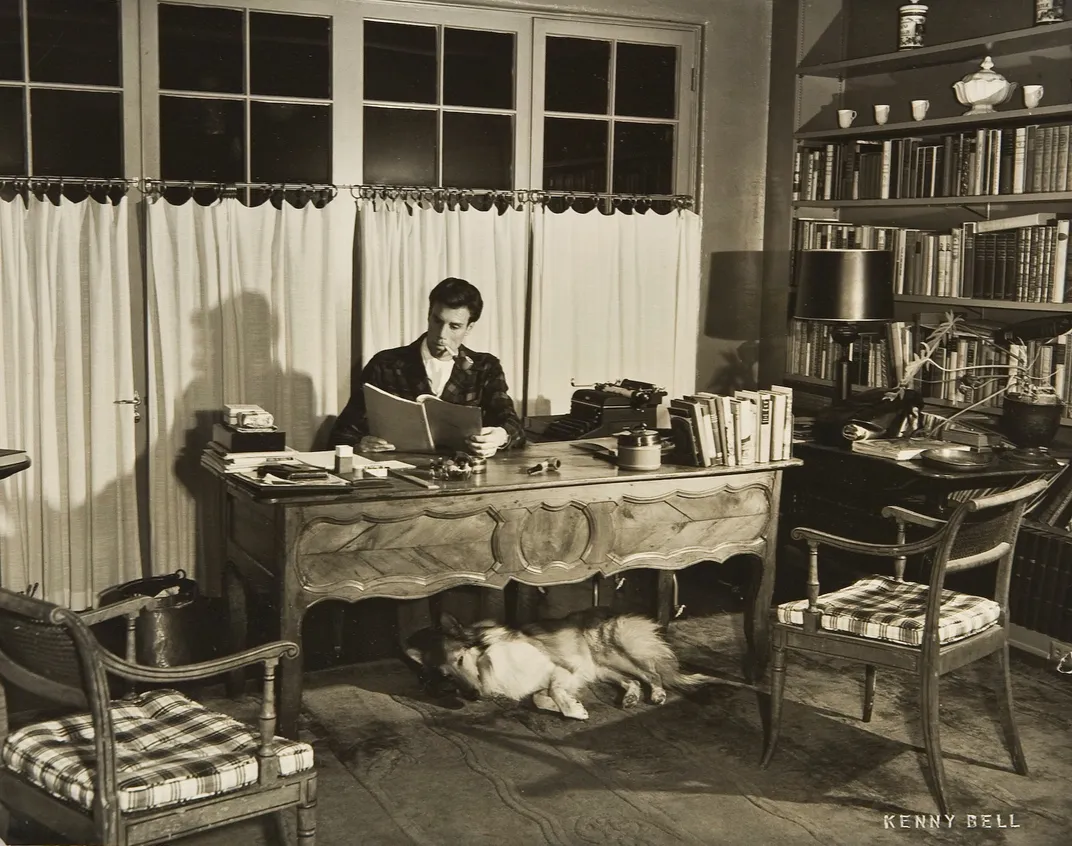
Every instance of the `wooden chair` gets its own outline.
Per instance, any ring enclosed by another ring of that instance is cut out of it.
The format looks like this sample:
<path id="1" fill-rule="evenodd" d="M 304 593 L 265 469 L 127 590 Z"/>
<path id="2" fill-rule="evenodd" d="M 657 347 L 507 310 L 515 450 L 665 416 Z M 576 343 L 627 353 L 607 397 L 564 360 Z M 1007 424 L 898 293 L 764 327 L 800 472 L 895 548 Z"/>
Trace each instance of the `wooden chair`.
<path id="1" fill-rule="evenodd" d="M 9 813 L 35 821 L 76 843 L 121 846 L 167 842 L 177 837 L 264 814 L 297 807 L 297 841 L 302 846 L 315 846 L 316 773 L 310 745 L 275 737 L 275 669 L 282 657 L 296 657 L 298 645 L 281 641 L 208 662 L 169 668 L 140 666 L 117 656 L 99 644 L 87 624 L 120 614 L 128 614 L 128 656 L 133 654 L 133 618 L 129 609 L 143 607 L 153 600 L 141 597 L 83 615 L 62 607 L 0 588 L 0 804 L 4 809 L 0 838 L 2 843 Z M 113 701 L 109 696 L 108 677 L 152 685 L 177 684 L 203 679 L 257 663 L 265 665 L 258 732 L 229 717 L 208 710 L 175 690 L 159 688 Z M 36 702 L 63 707 L 61 716 L 36 717 L 15 730 L 13 717 L 26 714 L 14 701 L 29 695 Z"/>
<path id="2" fill-rule="evenodd" d="M 890 545 L 865 543 L 806 528 L 794 528 L 791 536 L 809 543 L 808 599 L 785 603 L 776 608 L 772 625 L 771 724 L 761 764 L 766 768 L 773 754 L 779 733 L 788 652 L 794 651 L 840 657 L 865 664 L 864 721 L 871 720 L 877 666 L 913 671 L 919 675 L 924 744 L 938 808 L 943 815 L 949 812 L 939 733 L 939 676 L 990 655 L 1002 673 L 1003 695 L 998 697 L 1005 738 L 1016 772 L 1026 775 L 1028 771 L 1014 720 L 1007 640 L 1009 583 L 1015 543 L 1026 504 L 1046 487 L 1046 480 L 1037 480 L 1019 487 L 962 502 L 945 521 L 898 507 L 886 507 L 882 513 L 897 520 L 897 543 Z M 822 544 L 855 554 L 893 558 L 895 577 L 876 576 L 824 595 L 819 595 L 818 548 Z M 994 599 L 979 597 L 944 589 L 945 574 L 993 563 L 998 562 Z M 907 555 L 930 554 L 932 558 L 929 585 L 903 581 Z M 931 530 L 926 537 L 907 543 L 905 527 L 910 523 Z"/>

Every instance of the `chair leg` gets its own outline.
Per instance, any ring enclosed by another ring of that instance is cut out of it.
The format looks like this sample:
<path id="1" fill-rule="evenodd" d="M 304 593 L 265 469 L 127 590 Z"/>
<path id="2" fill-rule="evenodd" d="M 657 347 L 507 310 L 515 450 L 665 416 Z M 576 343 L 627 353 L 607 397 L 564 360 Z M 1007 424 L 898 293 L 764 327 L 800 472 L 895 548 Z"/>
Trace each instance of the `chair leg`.
<path id="1" fill-rule="evenodd" d="M 865 722 L 871 722 L 875 695 L 876 679 L 876 667 L 869 664 L 865 666 L 865 683 L 863 713 L 862 720 Z"/>
<path id="2" fill-rule="evenodd" d="M 315 846 L 317 797 L 317 783 L 315 776 L 306 783 L 304 793 L 304 801 L 297 806 L 297 836 L 298 846 Z"/>
<path id="3" fill-rule="evenodd" d="M 921 706 L 924 744 L 939 812 L 944 815 L 949 813 L 949 806 L 946 798 L 944 765 L 942 756 L 940 739 L 939 702 L 939 676 L 936 671 L 925 668 L 922 674 L 921 685 Z"/>
<path id="4" fill-rule="evenodd" d="M 766 745 L 761 761 L 761 767 L 766 768 L 772 758 L 778 737 L 780 727 L 786 671 L 787 655 L 786 649 L 781 644 L 774 644 L 772 648 L 771 674 L 770 711 L 770 723 Z"/>
<path id="5" fill-rule="evenodd" d="M 1013 699 L 1009 663 L 1009 656 L 1008 645 L 1005 644 L 993 654 L 999 668 L 1003 690 L 998 694 L 999 708 L 999 715 L 1005 737 L 1006 745 L 1009 751 L 1015 771 L 1019 774 L 1028 775 L 1028 767 L 1021 744 L 1013 710 Z"/>

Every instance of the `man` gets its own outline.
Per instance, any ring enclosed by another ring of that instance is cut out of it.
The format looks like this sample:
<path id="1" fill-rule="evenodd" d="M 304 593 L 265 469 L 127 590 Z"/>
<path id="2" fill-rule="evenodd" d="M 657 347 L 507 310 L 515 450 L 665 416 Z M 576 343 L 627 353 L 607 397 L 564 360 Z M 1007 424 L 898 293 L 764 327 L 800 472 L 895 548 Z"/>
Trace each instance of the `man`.
<path id="1" fill-rule="evenodd" d="M 523 444 L 524 436 L 499 360 L 491 354 L 472 351 L 461 344 L 481 315 L 483 303 L 479 290 L 466 280 L 450 277 L 438 283 L 429 295 L 428 328 L 426 333 L 409 345 L 376 353 L 365 366 L 352 396 L 333 426 L 329 439 L 330 446 L 349 443 L 362 452 L 392 451 L 394 446 L 384 439 L 370 435 L 362 386 L 367 383 L 404 398 L 414 400 L 421 394 L 433 394 L 446 401 L 481 407 L 484 425 L 480 432 L 467 438 L 466 451 L 487 459 L 499 450 Z"/>

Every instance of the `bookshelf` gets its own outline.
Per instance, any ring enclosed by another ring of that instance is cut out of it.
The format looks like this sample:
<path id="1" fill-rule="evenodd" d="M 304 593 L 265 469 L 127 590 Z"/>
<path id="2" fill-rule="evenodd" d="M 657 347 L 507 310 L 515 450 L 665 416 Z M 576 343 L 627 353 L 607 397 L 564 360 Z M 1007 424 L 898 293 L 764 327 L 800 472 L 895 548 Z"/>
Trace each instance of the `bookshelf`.
<path id="1" fill-rule="evenodd" d="M 836 191 L 819 200 L 801 193 L 799 150 L 841 149 L 858 140 L 873 150 L 896 139 L 919 138 L 925 146 L 942 146 L 935 138 L 984 136 L 994 144 L 994 158 L 1010 153 L 1016 133 L 1052 137 L 1054 168 L 1060 142 L 1072 147 L 1072 22 L 1033 26 L 1034 4 L 1029 0 L 950 0 L 930 4 L 925 48 L 897 52 L 898 3 L 882 0 L 775 0 L 770 95 L 769 169 L 767 183 L 765 288 L 767 305 L 760 368 L 761 383 L 784 382 L 806 392 L 826 393 L 826 379 L 796 373 L 791 365 L 792 337 L 783 344 L 768 341 L 778 332 L 776 311 L 780 306 L 782 321 L 790 308 L 794 241 L 799 219 L 822 217 L 858 227 L 884 227 L 950 233 L 969 223 L 1043 212 L 1072 213 L 1072 164 L 1066 179 L 1020 184 L 1013 194 L 1008 169 L 999 188 L 996 168 L 993 185 L 951 188 L 956 172 L 942 186 L 904 192 L 887 190 L 888 199 L 860 191 L 853 198 Z M 896 298 L 898 319 L 910 323 L 916 313 L 953 310 L 1002 323 L 1072 310 L 1072 290 L 1051 297 L 1070 302 L 1029 302 L 974 296 L 936 296 L 926 293 L 899 293 Z M 995 70 L 1018 85 L 1010 100 L 988 115 L 966 115 L 953 90 L 954 83 L 977 69 L 986 56 L 993 58 Z M 1022 85 L 1044 84 L 1043 102 L 1034 109 L 1023 108 Z M 912 121 L 909 104 L 912 99 L 930 99 L 927 119 Z M 880 102 L 891 105 L 889 123 L 876 125 L 871 108 Z M 837 125 L 837 109 L 857 110 L 855 124 L 845 130 Z M 955 402 L 934 398 L 935 407 L 957 407 Z M 830 246 L 866 246 L 847 243 Z"/>

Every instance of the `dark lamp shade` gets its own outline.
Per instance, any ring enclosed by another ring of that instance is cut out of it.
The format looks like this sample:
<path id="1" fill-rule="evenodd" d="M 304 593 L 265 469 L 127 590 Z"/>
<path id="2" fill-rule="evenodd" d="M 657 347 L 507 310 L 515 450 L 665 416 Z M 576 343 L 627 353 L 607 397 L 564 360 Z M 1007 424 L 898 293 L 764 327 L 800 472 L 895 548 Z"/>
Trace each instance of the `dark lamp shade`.
<path id="1" fill-rule="evenodd" d="M 801 319 L 836 322 L 850 322 L 889 321 L 894 319 L 893 281 L 893 254 L 886 250 L 807 250 L 799 253 L 795 317 Z"/>

